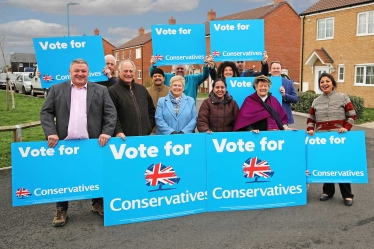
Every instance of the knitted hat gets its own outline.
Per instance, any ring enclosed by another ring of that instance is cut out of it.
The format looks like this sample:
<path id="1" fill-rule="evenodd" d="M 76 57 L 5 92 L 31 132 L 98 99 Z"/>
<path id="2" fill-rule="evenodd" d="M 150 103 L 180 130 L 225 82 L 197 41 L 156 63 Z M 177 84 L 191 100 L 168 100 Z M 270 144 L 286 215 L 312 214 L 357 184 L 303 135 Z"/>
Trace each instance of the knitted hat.
<path id="1" fill-rule="evenodd" d="M 160 74 L 164 77 L 165 77 L 164 72 L 162 69 L 158 68 L 154 68 L 151 74 L 152 78 L 154 74 Z"/>

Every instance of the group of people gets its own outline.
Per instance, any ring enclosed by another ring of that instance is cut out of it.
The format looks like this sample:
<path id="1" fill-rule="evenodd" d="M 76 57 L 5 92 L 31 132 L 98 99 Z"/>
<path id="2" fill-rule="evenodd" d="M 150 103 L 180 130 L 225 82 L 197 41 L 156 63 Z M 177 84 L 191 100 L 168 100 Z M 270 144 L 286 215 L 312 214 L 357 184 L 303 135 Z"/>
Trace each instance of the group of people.
<path id="1" fill-rule="evenodd" d="M 124 140 L 128 136 L 179 134 L 194 133 L 196 128 L 200 132 L 252 131 L 256 133 L 271 130 L 289 130 L 288 125 L 294 123 L 290 103 L 296 103 L 298 99 L 293 83 L 282 77 L 282 85 L 279 90 L 282 95 L 282 104 L 269 92 L 271 81 L 268 77 L 267 55 L 265 52 L 261 72 L 246 70 L 244 62 L 225 62 L 220 65 L 217 71 L 212 56 L 206 56 L 202 74 L 187 75 L 187 65 L 174 65 L 175 76 L 155 66 L 156 61 L 152 57 L 150 72 L 153 84 L 148 89 L 134 81 L 137 66 L 130 60 L 122 60 L 118 67 L 119 79 L 114 78 L 115 58 L 111 55 L 105 56 L 106 64 L 103 71 L 109 80 L 98 84 L 88 81 L 89 69 L 87 62 L 82 59 L 72 60 L 69 69 L 71 80 L 52 86 L 40 113 L 41 124 L 47 139 L 49 147 L 53 147 L 61 140 L 97 138 L 100 146 L 105 146 L 111 136 L 120 137 Z M 337 130 L 343 133 L 351 128 L 356 115 L 347 95 L 335 92 L 336 84 L 331 75 L 323 73 L 320 78 L 320 88 L 324 93 L 313 102 L 308 120 L 308 133 L 313 135 L 314 131 Z M 257 76 L 253 85 L 256 92 L 247 97 L 240 109 L 226 88 L 226 77 Z M 195 103 L 199 85 L 210 76 L 213 80 L 212 89 L 209 98 L 205 99 L 197 113 Z M 56 202 L 56 210 L 53 222 L 53 226 L 63 226 L 68 218 L 68 202 Z M 353 199 L 349 183 L 340 185 L 346 205 L 352 205 Z M 103 198 L 94 198 L 92 202 L 92 212 L 104 215 Z M 324 193 L 320 200 L 326 200 L 334 196 L 334 184 L 324 184 Z M 281 63 L 277 61 L 270 64 L 271 75 L 281 77 Z M 329 102 L 332 98 L 337 105 L 332 107 Z M 325 115 L 331 112 L 335 115 Z"/>

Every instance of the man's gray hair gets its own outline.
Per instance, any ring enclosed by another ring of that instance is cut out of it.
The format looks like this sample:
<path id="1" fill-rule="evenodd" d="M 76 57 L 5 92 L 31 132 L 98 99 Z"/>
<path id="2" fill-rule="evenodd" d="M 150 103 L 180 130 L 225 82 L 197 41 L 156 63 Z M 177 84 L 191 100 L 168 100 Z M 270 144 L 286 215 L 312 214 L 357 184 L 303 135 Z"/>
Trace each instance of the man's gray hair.
<path id="1" fill-rule="evenodd" d="M 183 66 L 187 72 L 188 68 L 189 70 L 189 65 L 185 64 L 180 64 L 178 65 L 173 65 L 172 67 L 173 71 L 176 71 L 176 68 L 179 66 Z"/>
<path id="2" fill-rule="evenodd" d="M 83 59 L 82 58 L 79 58 L 75 59 L 71 62 L 70 67 L 71 69 L 73 65 L 74 64 L 86 64 L 87 66 L 88 67 L 89 67 L 87 62 Z"/>
<path id="3" fill-rule="evenodd" d="M 135 72 L 136 71 L 136 67 L 134 62 L 132 60 L 126 59 L 127 60 L 122 60 L 119 65 L 118 68 L 118 69 L 120 72 L 122 68 L 122 64 L 126 62 L 130 62 L 131 63 L 133 67 L 133 71 Z"/>
<path id="4" fill-rule="evenodd" d="M 116 59 L 112 54 L 107 54 L 109 55 L 105 55 L 104 59 L 105 57 L 105 61 L 107 59 L 113 59 L 114 61 L 114 65 L 116 65 Z"/>

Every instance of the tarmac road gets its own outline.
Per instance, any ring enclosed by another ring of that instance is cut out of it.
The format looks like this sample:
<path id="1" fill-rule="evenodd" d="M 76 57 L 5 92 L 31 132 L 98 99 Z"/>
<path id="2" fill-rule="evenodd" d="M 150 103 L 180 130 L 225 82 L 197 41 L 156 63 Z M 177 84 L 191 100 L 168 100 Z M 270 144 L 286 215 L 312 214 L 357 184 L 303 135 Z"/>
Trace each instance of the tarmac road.
<path id="1" fill-rule="evenodd" d="M 213 248 L 249 248 L 253 249 L 305 248 L 319 249 L 340 248 L 352 248 L 357 249 L 374 248 L 374 214 L 373 210 L 374 204 L 373 190 L 374 172 L 374 129 L 355 127 L 355 129 L 366 129 L 366 138 L 369 179 L 369 185 L 353 185 L 353 192 L 355 196 L 353 206 L 349 207 L 344 206 L 338 188 L 335 197 L 325 202 L 318 201 L 323 189 L 321 185 L 310 185 L 308 192 L 308 204 L 304 206 L 246 211 L 239 211 L 208 213 L 156 221 L 108 227 L 103 227 L 103 218 L 90 211 L 90 201 L 75 201 L 70 203 L 68 223 L 63 227 L 55 228 L 51 225 L 55 209 L 53 204 L 47 204 L 13 208 L 11 204 L 11 170 L 0 170 L 0 248 L 77 248 L 81 249 L 90 248 Z M 295 116 L 295 124 L 292 126 L 304 130 L 306 118 L 302 116 Z M 332 150 L 325 153 L 334 153 Z"/>

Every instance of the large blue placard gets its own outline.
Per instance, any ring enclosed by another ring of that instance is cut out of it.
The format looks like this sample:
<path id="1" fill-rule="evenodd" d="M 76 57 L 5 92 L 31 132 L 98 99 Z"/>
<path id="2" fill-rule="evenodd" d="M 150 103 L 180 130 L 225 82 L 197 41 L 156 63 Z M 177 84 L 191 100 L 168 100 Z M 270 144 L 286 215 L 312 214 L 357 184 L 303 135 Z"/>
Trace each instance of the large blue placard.
<path id="1" fill-rule="evenodd" d="M 226 79 L 227 89 L 229 92 L 233 97 L 237 103 L 239 107 L 240 108 L 244 101 L 246 97 L 250 95 L 256 91 L 253 87 L 253 82 L 255 78 L 256 77 L 230 77 Z M 282 103 L 282 96 L 279 90 L 282 85 L 282 78 L 280 77 L 270 77 L 272 84 L 269 90 L 274 97 L 278 100 L 281 105 Z"/>
<path id="2" fill-rule="evenodd" d="M 331 132 L 327 132 L 315 133 L 314 136 L 307 135 L 305 140 L 307 155 L 307 168 L 310 174 L 307 178 L 307 182 L 312 183 L 368 183 L 368 181 L 365 135 L 365 131 L 350 131 L 345 133 Z"/>
<path id="3" fill-rule="evenodd" d="M 272 208 L 301 205 L 306 205 L 306 178 L 305 171 L 306 167 L 304 143 L 302 141 L 305 136 L 305 131 L 270 131 L 257 134 L 251 132 L 217 133 L 206 136 L 207 157 L 208 191 L 208 211 L 221 211 Z"/>
<path id="4" fill-rule="evenodd" d="M 206 54 L 205 25 L 203 24 L 191 24 L 189 25 L 152 25 L 152 44 L 153 54 L 156 60 L 156 66 L 168 65 L 189 64 L 203 64 Z"/>
<path id="5" fill-rule="evenodd" d="M 47 203 L 59 201 L 77 200 L 101 197 L 103 196 L 102 175 L 102 151 L 96 138 L 91 140 L 81 140 L 59 141 L 55 148 L 49 148 L 46 141 L 42 142 L 22 142 L 12 143 L 11 147 L 12 153 L 12 184 L 13 206 L 20 206 Z"/>
<path id="6" fill-rule="evenodd" d="M 264 47 L 264 19 L 259 20 L 234 20 L 210 21 L 210 49 L 215 61 L 259 61 L 263 59 Z"/>
<path id="7" fill-rule="evenodd" d="M 70 80 L 70 75 L 69 70 L 71 61 L 78 58 L 84 59 L 89 64 L 89 80 L 93 82 L 105 81 L 107 78 L 102 72 L 103 68 L 105 65 L 104 54 L 102 40 L 102 36 L 71 36 L 69 37 L 60 37 L 38 38 L 33 38 L 34 47 L 39 70 L 43 74 L 40 76 L 42 87 L 45 88 L 49 88 L 55 84 Z"/>
<path id="8" fill-rule="evenodd" d="M 132 137 L 127 137 L 125 142 L 119 139 L 111 139 L 108 146 L 104 147 L 104 160 L 107 164 L 104 168 L 104 201 L 105 209 L 104 226 L 146 221 L 169 218 L 186 215 L 194 214 L 206 211 L 206 175 L 205 134 L 189 134 L 187 135 L 175 135 Z"/>

